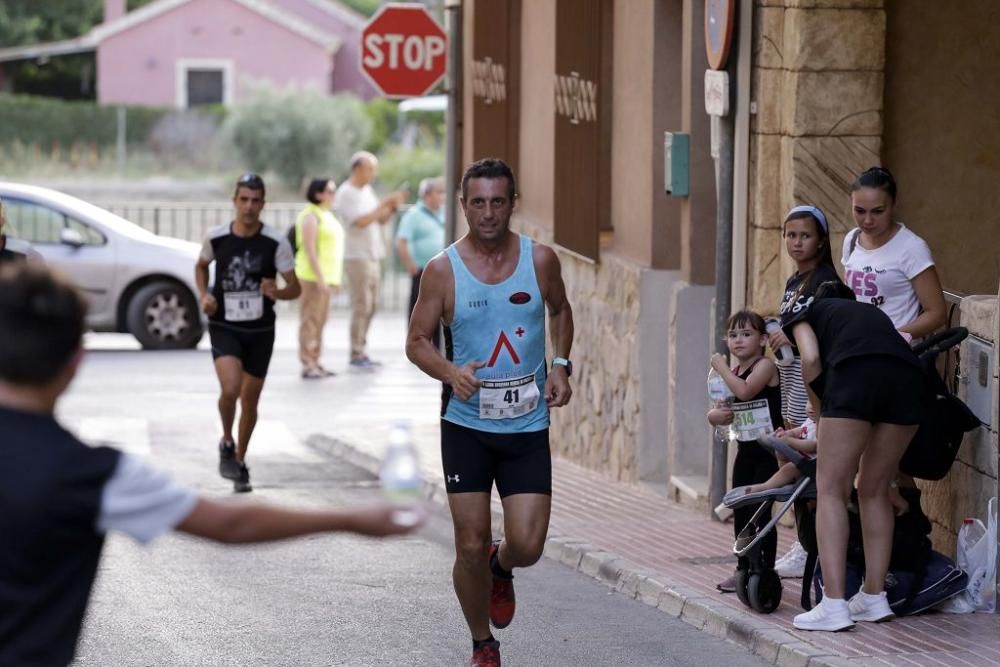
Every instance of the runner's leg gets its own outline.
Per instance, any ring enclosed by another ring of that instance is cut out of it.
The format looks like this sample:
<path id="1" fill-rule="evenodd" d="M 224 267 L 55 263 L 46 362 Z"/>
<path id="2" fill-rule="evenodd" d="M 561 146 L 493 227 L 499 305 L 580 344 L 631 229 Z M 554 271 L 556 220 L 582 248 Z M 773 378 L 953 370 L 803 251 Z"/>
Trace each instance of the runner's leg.
<path id="1" fill-rule="evenodd" d="M 264 382 L 264 378 L 254 376 L 243 372 L 241 389 L 239 394 L 241 409 L 239 425 L 239 437 L 236 456 L 238 462 L 244 462 L 250 438 L 257 422 L 257 407 Z"/>
<path id="2" fill-rule="evenodd" d="M 502 501 L 504 512 L 504 538 L 499 547 L 497 559 L 501 568 L 508 571 L 516 567 L 528 567 L 538 561 L 542 554 L 548 530 L 551 506 L 551 496 L 543 494 L 522 493 L 506 496 Z"/>
<path id="3" fill-rule="evenodd" d="M 218 400 L 218 407 L 223 429 L 223 437 L 226 442 L 233 442 L 233 427 L 235 419 L 236 404 L 241 392 L 242 364 L 238 357 L 228 355 L 219 357 L 213 362 L 220 385 L 220 396 Z"/>
<path id="4" fill-rule="evenodd" d="M 454 526 L 456 558 L 453 570 L 453 578 L 456 594 L 474 640 L 485 640 L 491 636 L 489 624 L 489 606 L 491 579 L 488 564 L 488 550 L 491 540 L 490 494 L 479 492 L 449 494 L 448 498 Z"/>

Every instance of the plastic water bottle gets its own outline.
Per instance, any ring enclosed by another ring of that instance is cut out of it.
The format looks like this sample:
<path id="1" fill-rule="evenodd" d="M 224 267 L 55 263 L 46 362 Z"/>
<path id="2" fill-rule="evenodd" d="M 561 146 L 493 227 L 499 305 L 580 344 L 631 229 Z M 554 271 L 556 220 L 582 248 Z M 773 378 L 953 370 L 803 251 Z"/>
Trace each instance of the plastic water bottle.
<path id="1" fill-rule="evenodd" d="M 713 407 L 723 407 L 731 405 L 735 396 L 722 377 L 713 367 L 709 372 L 707 380 L 708 390 L 709 396 L 713 403 Z M 736 433 L 731 424 L 716 426 L 716 432 L 719 437 L 726 440 L 730 440 L 736 438 Z"/>
<path id="2" fill-rule="evenodd" d="M 422 482 L 417 453 L 413 443 L 409 424 L 402 422 L 394 424 L 390 432 L 383 463 L 380 468 L 379 475 L 385 499 L 397 508 L 393 513 L 392 520 L 397 524 L 403 526 L 413 526 L 420 522 L 422 517 Z"/>
<path id="3" fill-rule="evenodd" d="M 794 353 L 791 346 L 786 343 L 778 348 L 776 355 L 776 364 L 780 366 L 787 366 L 793 363 L 794 359 Z M 769 319 L 766 323 L 766 333 L 773 334 L 782 330 L 779 321 L 774 319 Z"/>

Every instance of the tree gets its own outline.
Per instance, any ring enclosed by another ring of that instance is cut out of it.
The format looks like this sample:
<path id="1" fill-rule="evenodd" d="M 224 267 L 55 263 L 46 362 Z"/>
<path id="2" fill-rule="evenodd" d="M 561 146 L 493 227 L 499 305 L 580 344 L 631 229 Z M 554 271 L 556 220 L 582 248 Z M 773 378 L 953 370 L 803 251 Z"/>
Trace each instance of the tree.
<path id="1" fill-rule="evenodd" d="M 298 188 L 304 177 L 326 175 L 338 178 L 346 172 L 349 156 L 360 147 L 366 146 L 372 129 L 360 99 L 350 94 L 328 96 L 316 90 L 279 89 L 269 84 L 257 83 L 245 100 L 232 110 L 223 127 L 223 137 L 239 154 L 248 168 L 262 173 L 271 171 L 292 188 Z"/>

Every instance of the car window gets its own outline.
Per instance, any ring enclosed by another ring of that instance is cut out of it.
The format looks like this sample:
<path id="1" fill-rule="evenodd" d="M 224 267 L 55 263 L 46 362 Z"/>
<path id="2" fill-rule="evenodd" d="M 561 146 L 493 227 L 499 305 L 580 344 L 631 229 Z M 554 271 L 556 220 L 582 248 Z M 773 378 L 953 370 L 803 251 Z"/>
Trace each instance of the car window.
<path id="1" fill-rule="evenodd" d="M 13 237 L 27 241 L 33 244 L 60 244 L 60 235 L 65 223 L 65 215 L 48 207 L 29 202 L 15 199 L 5 199 L 6 222 L 9 227 L 8 233 Z"/>
<path id="2" fill-rule="evenodd" d="M 73 218 L 66 218 L 68 228 L 78 231 L 84 241 L 84 245 L 97 246 L 104 245 L 106 241 L 105 237 L 101 232 L 94 228 Z"/>

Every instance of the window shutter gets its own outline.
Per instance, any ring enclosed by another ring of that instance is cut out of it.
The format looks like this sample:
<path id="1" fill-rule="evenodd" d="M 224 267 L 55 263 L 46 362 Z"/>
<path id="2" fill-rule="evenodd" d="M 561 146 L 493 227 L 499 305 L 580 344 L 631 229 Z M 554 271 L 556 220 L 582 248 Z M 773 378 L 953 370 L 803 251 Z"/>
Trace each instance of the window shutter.
<path id="1" fill-rule="evenodd" d="M 520 48 L 521 0 L 480 0 L 474 6 L 474 51 L 471 65 L 473 94 L 473 136 L 472 155 L 474 160 L 489 157 L 501 158 L 510 165 L 516 176 L 518 171 L 519 136 L 518 132 L 519 110 Z"/>
<path id="2" fill-rule="evenodd" d="M 596 261 L 599 254 L 599 234 L 602 229 L 610 229 L 611 87 L 611 47 L 613 8 L 611 0 L 558 0 L 557 8 L 555 93 L 555 154 L 554 239 L 559 245 Z"/>

